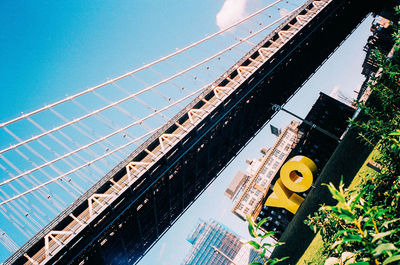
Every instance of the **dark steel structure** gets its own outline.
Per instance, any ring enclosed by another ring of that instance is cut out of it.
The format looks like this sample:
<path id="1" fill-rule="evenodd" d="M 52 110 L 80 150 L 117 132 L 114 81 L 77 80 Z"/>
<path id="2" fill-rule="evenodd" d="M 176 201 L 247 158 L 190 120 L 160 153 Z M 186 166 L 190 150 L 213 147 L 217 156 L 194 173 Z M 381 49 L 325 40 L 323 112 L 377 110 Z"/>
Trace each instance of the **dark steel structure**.
<path id="1" fill-rule="evenodd" d="M 282 105 L 301 87 L 357 26 L 371 10 L 372 2 L 351 0 L 334 0 L 330 1 L 317 1 L 328 3 L 322 10 L 264 63 L 219 105 L 180 140 L 138 180 L 137 184 L 126 190 L 108 206 L 107 210 L 97 216 L 56 252 L 48 256 L 41 264 L 131 264 L 137 262 L 218 175 L 221 171 L 270 119 L 275 114 L 271 109 L 271 103 Z M 75 203 L 7 260 L 4 264 L 35 264 L 34 259 L 27 259 L 45 247 L 44 236 L 53 230 L 63 230 L 71 221 L 71 214 L 77 214 L 87 207 L 87 199 L 91 194 L 103 192 L 110 187 L 110 179 L 117 181 L 126 174 L 125 166 L 131 161 L 138 161 L 143 155 L 144 148 L 154 145 L 162 132 L 172 132 L 175 122 L 187 119 L 187 112 L 182 112 L 163 127 L 161 132 L 148 140 L 142 148 L 134 152 L 101 180 Z M 261 54 L 255 48 L 238 63 L 244 66 Z M 278 31 L 273 31 L 258 47 L 266 47 L 279 38 Z M 297 20 L 292 17 L 278 28 L 285 31 Z M 313 1 L 309 1 L 298 14 L 306 13 Z M 195 107 L 201 105 L 201 99 L 197 99 L 188 106 Z M 240 73 L 231 69 L 228 78 L 234 78 Z M 222 77 L 215 82 L 223 85 L 227 77 Z M 200 95 L 206 99 L 210 90 Z"/>
<path id="2" fill-rule="evenodd" d="M 294 148 L 293 148 L 285 162 L 290 159 L 298 155 L 302 155 L 307 157 L 314 161 L 317 166 L 318 171 L 314 177 L 314 184 L 318 176 L 334 152 L 339 142 L 330 136 L 303 122 L 298 128 L 298 133 L 299 137 Z M 344 133 L 348 126 L 348 120 L 353 116 L 355 109 L 321 92 L 320 96 L 314 104 L 310 111 L 305 118 L 305 120 L 325 130 L 339 139 Z M 264 205 L 256 219 L 257 223 L 264 218 L 268 218 L 270 220 L 262 225 L 265 231 L 275 231 L 275 237 L 279 238 L 286 228 L 292 219 L 294 215 L 284 208 L 270 207 Z M 266 200 L 273 191 L 273 187 L 280 176 L 279 172 L 274 177 L 266 197 L 262 203 L 264 204 Z M 312 189 L 310 189 L 300 194 L 304 199 Z"/>

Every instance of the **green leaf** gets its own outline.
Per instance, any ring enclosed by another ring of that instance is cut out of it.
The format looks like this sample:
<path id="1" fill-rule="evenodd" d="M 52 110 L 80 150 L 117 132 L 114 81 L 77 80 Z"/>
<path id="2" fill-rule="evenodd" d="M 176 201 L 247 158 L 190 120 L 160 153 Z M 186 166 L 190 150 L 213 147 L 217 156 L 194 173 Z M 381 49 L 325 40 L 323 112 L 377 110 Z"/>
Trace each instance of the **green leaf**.
<path id="1" fill-rule="evenodd" d="M 396 261 L 400 261 L 400 255 L 397 255 L 389 257 L 388 258 L 384 260 L 383 265 L 389 264 L 394 262 Z"/>
<path id="2" fill-rule="evenodd" d="M 337 240 L 339 241 L 335 241 L 331 246 L 331 249 L 333 249 L 337 246 L 343 243 L 343 241 L 341 240 Z"/>
<path id="3" fill-rule="evenodd" d="M 274 235 L 276 233 L 272 231 L 270 232 L 268 232 L 261 236 L 261 239 L 265 239 L 266 238 Z"/>
<path id="4" fill-rule="evenodd" d="M 338 216 L 346 221 L 351 223 L 352 222 L 356 219 L 353 213 L 345 209 L 340 209 L 340 211 L 338 215 Z"/>
<path id="5" fill-rule="evenodd" d="M 331 182 L 329 185 L 327 185 L 328 188 L 333 197 L 334 198 L 338 201 L 342 203 L 346 203 L 346 201 L 344 195 L 339 192 L 334 186 Z"/>
<path id="6" fill-rule="evenodd" d="M 356 197 L 352 198 L 350 205 L 351 210 L 354 210 L 355 207 L 359 202 L 361 198 L 364 194 L 367 191 L 363 190 L 361 191 L 360 191 L 358 195 Z"/>
<path id="7" fill-rule="evenodd" d="M 257 262 L 253 262 L 248 265 L 264 265 L 261 263 Z"/>
<path id="8" fill-rule="evenodd" d="M 257 234 L 256 234 L 253 226 L 251 226 L 250 222 L 248 225 L 249 234 L 254 238 L 258 237 L 257 236 Z"/>
<path id="9" fill-rule="evenodd" d="M 253 241 L 250 241 L 246 243 L 250 244 L 253 248 L 254 248 L 258 250 L 259 248 L 260 250 L 260 246 L 257 242 Z"/>
<path id="10" fill-rule="evenodd" d="M 368 262 L 358 262 L 354 263 L 351 263 L 351 265 L 370 265 L 370 263 Z"/>
<path id="11" fill-rule="evenodd" d="M 260 257 L 264 259 L 265 257 L 266 249 L 265 247 L 261 253 L 260 252 Z"/>
<path id="12" fill-rule="evenodd" d="M 353 235 L 352 234 L 344 236 L 343 240 L 341 241 L 344 242 L 362 242 L 363 239 L 362 238 L 360 235 Z"/>
<path id="13" fill-rule="evenodd" d="M 344 234 L 348 234 L 354 232 L 354 230 L 352 229 L 347 229 L 345 230 L 341 230 L 335 234 L 332 238 L 333 239 L 335 239 Z"/>
<path id="14" fill-rule="evenodd" d="M 395 218 L 397 219 L 394 219 L 387 221 L 382 224 L 385 228 L 388 228 L 388 225 L 395 222 L 400 221 L 400 218 Z"/>
<path id="15" fill-rule="evenodd" d="M 246 215 L 246 218 L 249 224 L 253 227 L 255 226 L 253 221 L 250 216 L 251 215 Z"/>
<path id="16" fill-rule="evenodd" d="M 258 237 L 257 236 L 254 226 L 254 224 L 250 217 L 251 216 L 246 216 L 248 223 L 248 230 L 250 235 L 254 238 Z"/>
<path id="17" fill-rule="evenodd" d="M 275 246 L 273 244 L 267 243 L 263 243 L 261 247 L 262 248 Z"/>
<path id="18" fill-rule="evenodd" d="M 376 256 L 378 256 L 385 252 L 395 250 L 399 250 L 391 243 L 384 243 L 379 245 L 373 250 L 373 254 Z"/>
<path id="19" fill-rule="evenodd" d="M 385 232 L 379 233 L 374 235 L 373 238 L 372 242 L 375 242 L 377 240 L 387 236 L 397 231 L 395 230 L 390 230 Z"/>
<path id="20" fill-rule="evenodd" d="M 268 221 L 268 218 L 264 218 L 259 222 L 258 223 L 256 227 L 256 229 L 259 229 L 264 223 Z"/>
<path id="21" fill-rule="evenodd" d="M 391 136 L 400 136 L 400 130 L 397 130 L 389 134 Z"/>
<path id="22" fill-rule="evenodd" d="M 289 258 L 290 257 L 285 257 L 278 259 L 279 258 L 275 258 L 268 260 L 268 263 L 266 264 L 272 265 L 276 264 L 280 262 Z"/>

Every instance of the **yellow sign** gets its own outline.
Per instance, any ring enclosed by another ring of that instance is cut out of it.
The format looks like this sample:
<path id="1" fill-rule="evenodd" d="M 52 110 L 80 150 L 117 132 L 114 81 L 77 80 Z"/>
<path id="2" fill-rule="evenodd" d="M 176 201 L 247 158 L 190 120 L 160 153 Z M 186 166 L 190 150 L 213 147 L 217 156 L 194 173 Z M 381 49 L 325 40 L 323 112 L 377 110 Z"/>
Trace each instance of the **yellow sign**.
<path id="1" fill-rule="evenodd" d="M 313 174 L 316 172 L 317 168 L 314 162 L 306 156 L 295 156 L 285 163 L 280 170 L 280 178 L 276 182 L 273 188 L 273 192 L 267 199 L 265 203 L 266 206 L 279 207 L 286 209 L 294 214 L 296 213 L 299 207 L 304 200 L 301 196 L 295 193 L 298 192 L 303 192 L 309 189 L 313 182 Z"/>

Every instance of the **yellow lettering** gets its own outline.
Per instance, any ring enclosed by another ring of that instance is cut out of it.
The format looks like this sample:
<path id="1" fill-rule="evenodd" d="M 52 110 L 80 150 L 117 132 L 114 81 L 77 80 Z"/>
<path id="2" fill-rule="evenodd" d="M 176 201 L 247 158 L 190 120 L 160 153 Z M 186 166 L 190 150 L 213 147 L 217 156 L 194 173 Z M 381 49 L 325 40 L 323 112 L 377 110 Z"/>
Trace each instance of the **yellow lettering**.
<path id="1" fill-rule="evenodd" d="M 313 182 L 313 174 L 316 172 L 317 168 L 315 164 L 312 160 L 307 157 L 303 156 L 295 156 L 285 163 L 282 167 L 280 173 L 280 177 L 284 185 L 290 190 L 296 192 L 303 192 L 309 189 Z"/>
<path id="2" fill-rule="evenodd" d="M 265 203 L 266 206 L 278 207 L 286 209 L 294 214 L 296 213 L 299 207 L 304 200 L 302 197 L 291 191 L 286 188 L 282 182 L 280 178 L 276 181 L 276 182 L 273 189 L 274 192 L 268 197 L 266 202 Z"/>
<path id="3" fill-rule="evenodd" d="M 276 182 L 273 188 L 273 193 L 266 199 L 265 205 L 267 206 L 284 208 L 295 214 L 300 206 L 304 199 L 294 192 L 303 192 L 309 189 L 313 182 L 313 174 L 316 172 L 317 168 L 314 162 L 310 159 L 304 156 L 295 156 L 285 163 L 282 167 L 280 173 L 280 178 Z"/>

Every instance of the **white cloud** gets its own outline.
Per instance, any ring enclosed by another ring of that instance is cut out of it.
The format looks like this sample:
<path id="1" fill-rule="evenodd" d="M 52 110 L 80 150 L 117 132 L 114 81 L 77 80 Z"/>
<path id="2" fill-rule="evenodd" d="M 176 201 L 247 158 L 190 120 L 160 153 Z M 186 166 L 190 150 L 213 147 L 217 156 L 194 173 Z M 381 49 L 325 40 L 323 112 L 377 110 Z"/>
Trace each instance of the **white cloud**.
<path id="1" fill-rule="evenodd" d="M 246 13 L 246 6 L 247 0 L 225 0 L 225 1 L 221 9 L 216 16 L 216 23 L 219 28 L 222 29 L 227 27 L 241 19 L 245 17 Z"/>

